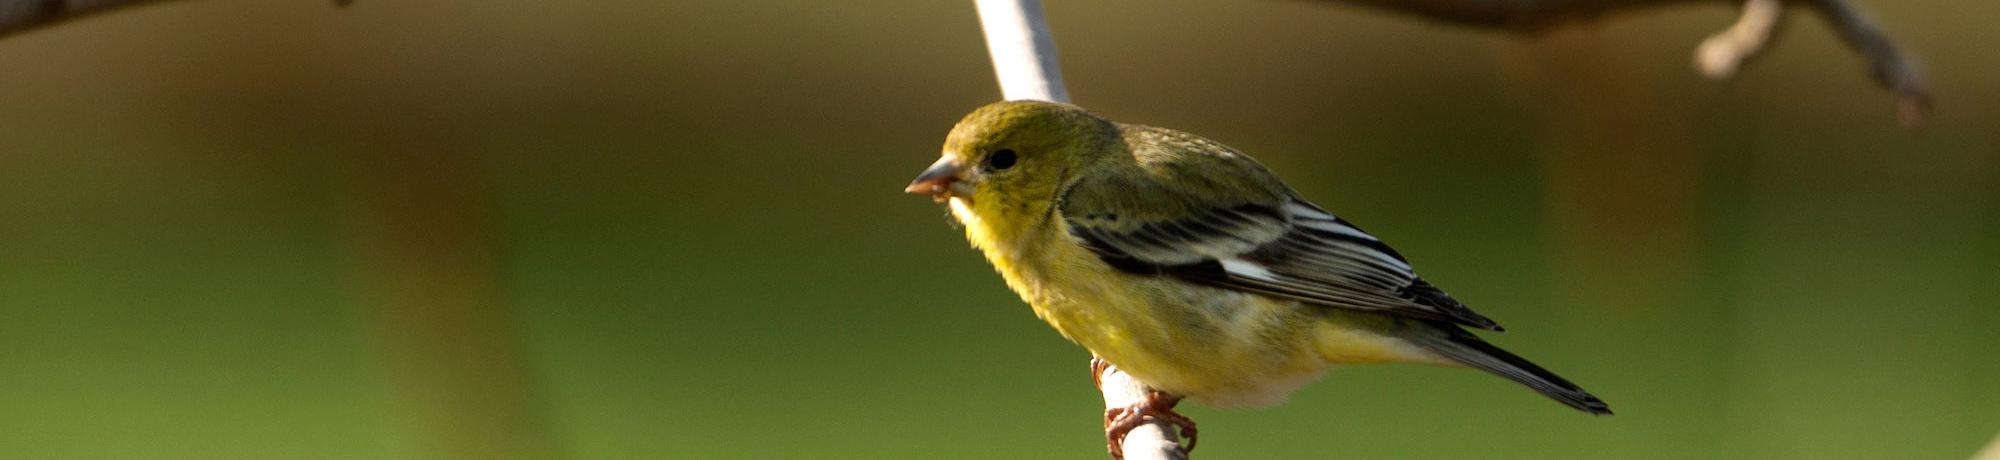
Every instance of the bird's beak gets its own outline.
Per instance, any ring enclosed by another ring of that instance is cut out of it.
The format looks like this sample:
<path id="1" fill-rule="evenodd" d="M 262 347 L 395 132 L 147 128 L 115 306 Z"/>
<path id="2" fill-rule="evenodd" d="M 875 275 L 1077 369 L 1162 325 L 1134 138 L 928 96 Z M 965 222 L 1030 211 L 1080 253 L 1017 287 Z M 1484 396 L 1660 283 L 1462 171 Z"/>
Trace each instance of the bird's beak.
<path id="1" fill-rule="evenodd" d="M 964 194 L 970 190 L 961 181 L 962 168 L 952 156 L 945 156 L 929 167 L 913 180 L 905 189 L 905 193 L 931 195 L 937 202 L 943 202 L 955 193 Z"/>

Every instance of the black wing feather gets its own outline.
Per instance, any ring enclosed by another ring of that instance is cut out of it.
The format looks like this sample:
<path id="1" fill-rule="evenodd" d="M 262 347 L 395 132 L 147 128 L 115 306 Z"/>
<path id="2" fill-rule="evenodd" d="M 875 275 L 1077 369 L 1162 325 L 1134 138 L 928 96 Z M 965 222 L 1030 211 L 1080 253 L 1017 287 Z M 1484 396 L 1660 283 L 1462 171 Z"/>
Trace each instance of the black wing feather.
<path id="1" fill-rule="evenodd" d="M 1070 232 L 1107 264 L 1123 272 L 1151 276 L 1167 275 L 1197 283 L 1291 299 L 1322 306 L 1381 312 L 1415 318 L 1451 322 L 1477 328 L 1500 330 L 1499 326 L 1415 275 L 1406 260 L 1395 250 L 1342 219 L 1295 198 L 1279 208 L 1254 203 L 1215 207 L 1190 218 L 1115 225 L 1093 225 L 1103 219 L 1066 219 Z M 1268 238 L 1250 238 L 1243 235 L 1276 235 Z"/>

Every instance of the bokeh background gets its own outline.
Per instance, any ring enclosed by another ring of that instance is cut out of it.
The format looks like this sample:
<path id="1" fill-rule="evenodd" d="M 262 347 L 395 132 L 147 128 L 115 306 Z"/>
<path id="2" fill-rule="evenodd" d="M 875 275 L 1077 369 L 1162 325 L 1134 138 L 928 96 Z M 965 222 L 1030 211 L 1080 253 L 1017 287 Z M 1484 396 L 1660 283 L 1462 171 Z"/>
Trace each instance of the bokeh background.
<path id="1" fill-rule="evenodd" d="M 1102 458 L 1099 400 L 1086 375 L 1086 355 L 1033 317 L 927 199 L 899 194 L 962 113 L 998 97 L 970 2 L 847 1 L 361 2 L 343 9 L 318 2 L 198 0 L 135 9 L 0 39 L 0 459 Z M 1438 284 L 1511 328 L 1493 340 L 1565 374 L 1611 402 L 1618 416 L 1588 418 L 1489 375 L 1416 366 L 1345 367 L 1270 410 L 1189 410 L 1204 428 L 1200 458 L 1966 458 L 2000 432 L 2000 56 L 1993 1 L 1865 2 L 1889 32 L 1928 65 L 1940 103 L 1932 125 L 1904 131 L 1858 59 L 1810 13 L 1793 16 L 1769 52 L 1732 82 L 1704 81 L 1687 64 L 1694 44 L 1734 19 L 1727 4 L 1668 8 L 1518 37 L 1322 2 L 1102 1 L 1048 4 L 1074 99 L 1114 119 L 1188 129 L 1260 157 L 1308 196 L 1396 243 Z"/>

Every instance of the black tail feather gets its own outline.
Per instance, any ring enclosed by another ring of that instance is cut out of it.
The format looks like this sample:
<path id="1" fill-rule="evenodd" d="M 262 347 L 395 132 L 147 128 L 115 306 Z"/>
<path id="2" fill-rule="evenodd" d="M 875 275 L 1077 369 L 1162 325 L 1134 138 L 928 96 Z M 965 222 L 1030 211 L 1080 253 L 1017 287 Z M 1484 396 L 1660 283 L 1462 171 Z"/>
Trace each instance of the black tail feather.
<path id="1" fill-rule="evenodd" d="M 1464 364 L 1514 381 L 1530 388 L 1552 399 L 1593 415 L 1612 415 L 1611 411 L 1606 403 L 1569 381 L 1523 358 L 1484 341 L 1470 333 L 1451 326 L 1445 326 L 1449 331 L 1423 343 L 1432 350 L 1444 356 Z"/>

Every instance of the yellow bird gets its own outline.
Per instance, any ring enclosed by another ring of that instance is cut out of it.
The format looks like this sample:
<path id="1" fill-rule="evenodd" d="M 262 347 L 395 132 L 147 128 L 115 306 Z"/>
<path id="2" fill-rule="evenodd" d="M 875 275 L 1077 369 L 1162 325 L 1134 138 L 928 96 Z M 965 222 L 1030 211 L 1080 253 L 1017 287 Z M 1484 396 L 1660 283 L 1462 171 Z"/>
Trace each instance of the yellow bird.
<path id="1" fill-rule="evenodd" d="M 1252 158 L 1214 141 L 1174 130 L 1112 122 L 1070 104 L 1009 100 L 972 111 L 950 131 L 940 158 L 905 189 L 946 203 L 972 243 L 1039 317 L 1070 339 L 1164 394 L 1108 415 L 1107 436 L 1114 449 L 1124 432 L 1151 417 L 1191 427 L 1191 423 L 1171 409 L 1181 398 L 1216 407 L 1272 406 L 1335 364 L 1402 362 L 1471 367 L 1515 381 L 1555 400 L 1591 414 L 1611 414 L 1606 403 L 1555 374 L 1478 338 L 1463 328 L 1502 329 L 1418 276 L 1406 259 L 1374 236 L 1306 200 Z"/>

